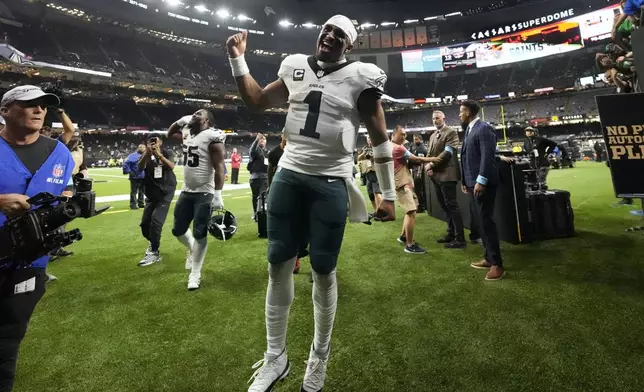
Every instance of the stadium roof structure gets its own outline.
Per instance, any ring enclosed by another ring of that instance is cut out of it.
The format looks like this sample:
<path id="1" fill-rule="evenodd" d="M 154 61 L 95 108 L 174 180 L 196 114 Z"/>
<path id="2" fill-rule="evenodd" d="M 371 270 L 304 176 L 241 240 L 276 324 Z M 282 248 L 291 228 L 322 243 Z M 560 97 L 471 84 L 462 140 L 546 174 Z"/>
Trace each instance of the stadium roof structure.
<path id="1" fill-rule="evenodd" d="M 97 17 L 111 18 L 130 28 L 142 27 L 172 35 L 224 45 L 227 36 L 247 28 L 251 34 L 252 48 L 266 50 L 274 54 L 305 53 L 313 50 L 313 44 L 321 26 L 331 15 L 341 13 L 351 18 L 358 29 L 366 32 L 397 29 L 412 29 L 419 26 L 427 26 L 430 32 L 436 32 L 437 39 L 440 44 L 467 42 L 479 31 L 494 28 L 506 23 L 517 23 L 574 9 L 576 15 L 603 7 L 614 0 L 269 0 L 62 0 L 31 0 L 30 4 L 39 4 L 44 7 L 61 6 L 80 10 Z M 17 4 L 26 12 L 25 0 L 5 0 L 6 4 Z"/>
<path id="2" fill-rule="evenodd" d="M 139 13 L 133 12 L 133 8 L 143 8 L 156 14 L 163 14 L 173 12 L 192 18 L 223 24 L 234 23 L 239 26 L 249 25 L 269 31 L 280 28 L 280 22 L 288 22 L 295 26 L 306 24 L 320 25 L 331 16 L 340 13 L 355 21 L 358 26 L 365 24 L 399 23 L 399 27 L 411 27 L 416 23 L 435 23 L 434 20 L 443 21 L 458 25 L 465 20 L 467 28 L 480 27 L 532 15 L 536 17 L 543 13 L 554 12 L 565 7 L 584 9 L 603 6 L 616 1 L 606 0 L 260 0 L 117 0 L 108 1 L 100 0 L 58 0 L 59 3 L 66 3 L 111 13 L 117 12 L 121 15 L 136 18 Z M 129 10 L 124 14 L 123 9 Z"/>

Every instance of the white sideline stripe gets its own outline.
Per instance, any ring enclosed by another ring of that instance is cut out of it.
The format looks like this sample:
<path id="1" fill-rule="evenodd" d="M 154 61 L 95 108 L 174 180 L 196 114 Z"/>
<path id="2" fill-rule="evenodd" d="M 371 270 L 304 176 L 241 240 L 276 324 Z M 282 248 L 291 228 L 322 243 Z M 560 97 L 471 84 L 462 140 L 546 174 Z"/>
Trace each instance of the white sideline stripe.
<path id="1" fill-rule="evenodd" d="M 128 181 L 131 179 L 125 174 L 121 176 L 116 176 L 112 174 L 96 174 L 92 172 L 92 175 L 88 177 L 91 177 L 89 178 L 96 177 L 102 177 L 117 178 L 121 180 Z M 183 182 L 183 180 L 181 180 L 177 179 L 177 182 Z"/>
<path id="2" fill-rule="evenodd" d="M 131 195 L 127 194 L 122 195 L 104 196 L 97 197 L 96 200 L 97 203 L 104 203 L 122 201 L 129 201 Z M 242 189 L 246 189 L 251 186 L 248 184 L 226 184 L 225 187 L 225 191 L 237 190 Z M 182 192 L 179 190 L 175 191 L 175 196 L 177 196 Z M 224 197 L 231 195 L 223 195 Z"/>
<path id="3" fill-rule="evenodd" d="M 92 175 L 88 177 L 103 177 L 114 178 L 118 178 L 125 181 L 129 181 L 129 177 L 126 175 L 120 176 L 116 175 L 100 174 L 96 174 L 92 173 Z M 185 181 L 178 179 L 177 178 L 177 182 L 179 182 L 183 183 Z"/>

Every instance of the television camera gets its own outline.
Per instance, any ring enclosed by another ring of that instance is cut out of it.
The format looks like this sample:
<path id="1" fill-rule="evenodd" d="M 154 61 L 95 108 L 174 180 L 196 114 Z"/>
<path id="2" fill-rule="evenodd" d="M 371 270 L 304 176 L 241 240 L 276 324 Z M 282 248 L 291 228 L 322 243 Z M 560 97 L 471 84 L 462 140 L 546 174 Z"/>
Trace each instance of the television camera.
<path id="1" fill-rule="evenodd" d="M 8 218 L 4 226 L 0 227 L 0 267 L 5 267 L 8 263 L 10 267 L 17 268 L 24 267 L 55 249 L 66 246 L 83 238 L 79 229 L 75 229 L 62 233 L 59 228 L 77 218 L 90 218 L 100 214 L 111 207 L 105 206 L 96 211 L 95 206 L 96 193 L 92 190 L 92 179 L 85 178 L 81 172 L 72 177 L 76 191 L 73 197 L 57 196 L 44 192 L 29 198 L 28 203 L 38 207 L 14 217 Z"/>

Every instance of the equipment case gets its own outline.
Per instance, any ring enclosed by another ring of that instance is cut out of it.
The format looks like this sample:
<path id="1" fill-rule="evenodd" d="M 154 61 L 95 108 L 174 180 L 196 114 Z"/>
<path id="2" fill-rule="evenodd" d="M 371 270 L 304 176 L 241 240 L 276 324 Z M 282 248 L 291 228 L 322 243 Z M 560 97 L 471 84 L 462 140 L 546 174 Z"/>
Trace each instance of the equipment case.
<path id="1" fill-rule="evenodd" d="M 570 195 L 569 191 L 557 190 L 552 190 L 548 191 L 527 191 L 526 195 L 528 207 L 528 218 L 532 228 L 534 239 L 543 240 L 557 238 L 566 238 L 574 236 L 575 232 L 574 223 L 574 213 L 571 206 Z"/>

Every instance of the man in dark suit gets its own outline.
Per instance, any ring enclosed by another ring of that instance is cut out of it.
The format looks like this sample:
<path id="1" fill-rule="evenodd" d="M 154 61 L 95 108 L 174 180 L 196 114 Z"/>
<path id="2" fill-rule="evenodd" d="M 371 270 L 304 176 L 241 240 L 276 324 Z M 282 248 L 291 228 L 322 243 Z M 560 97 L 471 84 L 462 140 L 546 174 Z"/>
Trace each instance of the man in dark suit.
<path id="1" fill-rule="evenodd" d="M 437 241 L 447 248 L 454 249 L 466 247 L 463 222 L 457 199 L 457 183 L 461 176 L 457 153 L 459 140 L 458 132 L 445 124 L 445 114 L 440 111 L 434 111 L 432 117 L 434 125 L 437 129 L 430 137 L 429 143 L 428 156 L 437 159 L 429 164 L 428 174 L 434 183 L 438 200 L 441 207 L 447 215 L 448 227 L 447 235 Z"/>
<path id="2" fill-rule="evenodd" d="M 465 131 L 461 154 L 462 191 L 471 196 L 472 210 L 474 214 L 472 224 L 478 227 L 485 250 L 485 259 L 471 264 L 472 268 L 488 270 L 485 280 L 500 280 L 504 276 L 504 272 L 497 229 L 493 218 L 496 193 L 499 181 L 499 176 L 496 164 L 496 136 L 494 128 L 481 120 L 478 116 L 480 108 L 476 101 L 468 100 L 461 103 L 459 117 Z"/>

